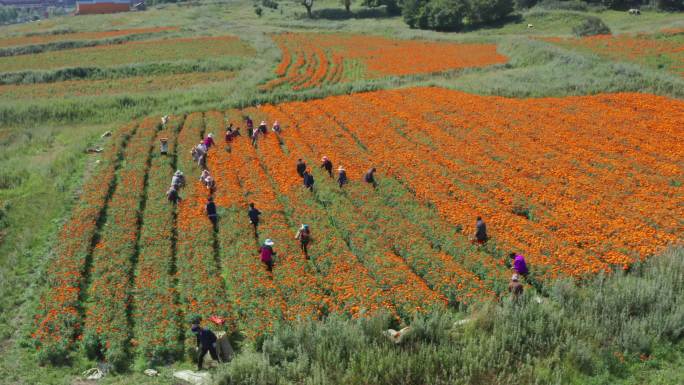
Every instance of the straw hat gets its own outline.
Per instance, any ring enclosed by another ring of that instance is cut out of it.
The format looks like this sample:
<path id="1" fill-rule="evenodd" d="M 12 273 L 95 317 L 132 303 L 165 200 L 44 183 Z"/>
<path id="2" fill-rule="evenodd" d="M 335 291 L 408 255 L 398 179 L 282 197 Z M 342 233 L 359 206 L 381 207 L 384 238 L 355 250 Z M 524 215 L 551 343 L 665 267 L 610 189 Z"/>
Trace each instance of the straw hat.
<path id="1" fill-rule="evenodd" d="M 266 121 L 264 121 L 262 120 L 260 124 L 260 125 L 264 125 L 265 126 L 266 125 Z"/>
<path id="2" fill-rule="evenodd" d="M 274 242 L 270 239 L 266 239 L 264 243 L 264 245 L 269 246 L 273 246 L 274 244 Z"/>
<path id="3" fill-rule="evenodd" d="M 341 164 L 338 168 L 338 171 L 344 171 L 344 169 L 342 165 Z"/>
<path id="4" fill-rule="evenodd" d="M 213 133 L 209 133 L 208 136 L 209 138 L 213 138 Z"/>
<path id="5" fill-rule="evenodd" d="M 516 281 L 516 283 L 519 279 L 519 278 L 518 274 L 513 274 L 511 279 L 512 281 Z"/>
<path id="6" fill-rule="evenodd" d="M 183 174 L 182 171 L 178 170 L 176 170 L 175 175 L 179 176 Z"/>

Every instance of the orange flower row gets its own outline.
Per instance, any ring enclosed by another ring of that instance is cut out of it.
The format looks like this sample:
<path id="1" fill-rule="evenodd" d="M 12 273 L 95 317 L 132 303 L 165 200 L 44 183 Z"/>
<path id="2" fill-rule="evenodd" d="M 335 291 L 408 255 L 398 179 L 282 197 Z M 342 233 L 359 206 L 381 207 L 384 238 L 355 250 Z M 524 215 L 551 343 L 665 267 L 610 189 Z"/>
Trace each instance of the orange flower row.
<path id="1" fill-rule="evenodd" d="M 100 232 L 100 239 L 92 254 L 91 283 L 87 291 L 86 315 L 83 339 L 86 350 L 92 358 L 101 354 L 117 368 L 126 362 L 125 355 L 130 347 L 129 343 L 132 335 L 128 319 L 130 308 L 133 270 L 139 233 L 138 213 L 144 197 L 145 183 L 151 147 L 157 130 L 157 119 L 149 118 L 144 120 L 127 145 L 124 155 L 125 162 L 117 174 L 117 184 L 106 212 L 106 220 Z"/>
<path id="2" fill-rule="evenodd" d="M 244 199 L 237 173 L 234 167 L 236 161 L 223 140 L 219 139 L 215 150 L 211 152 L 208 162 L 209 169 L 217 182 L 215 202 L 222 211 L 219 221 L 219 252 L 222 270 L 226 273 L 225 277 L 236 316 L 240 332 L 251 338 L 273 330 L 274 325 L 283 318 L 287 311 L 287 307 L 279 288 L 264 269 L 263 265 L 255 255 L 257 248 L 253 230 L 247 215 L 247 203 Z M 206 114 L 206 130 L 216 133 L 221 133 L 224 120 L 223 114 L 213 111 Z M 237 116 L 236 123 L 240 120 Z"/>
<path id="3" fill-rule="evenodd" d="M 135 290 L 133 311 L 134 335 L 141 353 L 147 362 L 155 363 L 166 362 L 180 355 L 181 351 L 178 337 L 180 333 L 180 322 L 177 303 L 178 296 L 171 273 L 175 267 L 173 251 L 174 207 L 167 200 L 165 195 L 174 171 L 173 162 L 177 133 L 185 120 L 181 117 L 171 117 L 165 128 L 158 132 L 151 158 L 147 182 L 147 197 L 142 219 L 141 230 L 135 277 Z M 168 155 L 161 155 L 157 147 L 161 138 L 166 138 L 169 144 Z"/>
<path id="4" fill-rule="evenodd" d="M 176 228 L 177 230 L 176 261 L 178 285 L 184 321 L 188 322 L 198 317 L 204 319 L 214 315 L 226 318 L 232 323 L 234 316 L 222 276 L 216 261 L 214 244 L 215 240 L 212 225 L 206 214 L 205 207 L 209 193 L 199 179 L 200 170 L 191 158 L 191 149 L 201 141 L 205 127 L 202 113 L 193 113 L 188 116 L 178 138 L 178 166 L 186 175 L 186 186 L 181 191 L 182 201 L 178 204 Z"/>
<path id="5" fill-rule="evenodd" d="M 495 44 L 463 44 L 414 40 L 393 40 L 378 36 L 306 33 L 286 33 L 272 36 L 283 52 L 281 64 L 276 69 L 277 78 L 264 85 L 265 90 L 284 84 L 289 84 L 295 90 L 321 86 L 326 83 L 333 84 L 344 80 L 342 76 L 346 68 L 361 63 L 363 71 L 353 77 L 366 78 L 373 78 L 442 72 L 450 70 L 473 67 L 481 67 L 508 62 L 507 58 L 497 53 Z M 295 52 L 298 60 L 290 65 L 291 52 Z"/>
<path id="6" fill-rule="evenodd" d="M 55 361 L 67 358 L 81 327 L 80 302 L 80 293 L 85 280 L 86 263 L 97 228 L 97 224 L 109 197 L 109 187 L 114 183 L 118 161 L 128 138 L 137 128 L 136 123 L 118 130 L 114 133 L 104 151 L 105 157 L 100 164 L 95 176 L 86 181 L 78 204 L 59 233 L 55 262 L 48 265 L 49 289 L 41 299 L 40 310 L 36 317 L 36 330 L 32 336 L 36 342 L 42 359 Z"/>

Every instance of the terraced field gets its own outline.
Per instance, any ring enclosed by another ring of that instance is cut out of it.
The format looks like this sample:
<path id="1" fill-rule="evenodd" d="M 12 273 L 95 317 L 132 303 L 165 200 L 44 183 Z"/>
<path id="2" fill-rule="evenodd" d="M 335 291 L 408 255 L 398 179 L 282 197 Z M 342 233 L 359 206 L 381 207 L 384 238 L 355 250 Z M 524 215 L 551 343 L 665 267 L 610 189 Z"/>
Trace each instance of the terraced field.
<path id="1" fill-rule="evenodd" d="M 10 72 L 34 70 L 43 70 L 74 67 L 110 67 L 138 63 L 146 63 L 183 60 L 198 60 L 208 57 L 217 58 L 229 56 L 250 56 L 255 52 L 252 48 L 235 36 L 219 36 L 214 37 L 180 38 L 128 42 L 124 44 L 118 44 L 44 52 L 38 54 L 0 57 L 0 72 Z"/>
<path id="2" fill-rule="evenodd" d="M 154 27 L 150 28 L 138 28 L 93 32 L 49 33 L 43 33 L 13 37 L 9 37 L 0 39 L 0 48 L 29 45 L 35 45 L 66 41 L 76 41 L 97 40 L 114 38 L 118 37 L 145 34 L 152 34 L 161 32 L 174 31 L 179 28 L 174 27 Z"/>
<path id="3" fill-rule="evenodd" d="M 588 51 L 616 60 L 622 60 L 636 62 L 654 68 L 663 68 L 680 75 L 684 77 L 684 30 L 678 29 L 660 31 L 654 34 L 618 35 L 599 35 L 578 39 L 546 38 L 545 40 L 567 47 Z"/>
<path id="4" fill-rule="evenodd" d="M 281 86 L 291 87 L 294 91 L 359 79 L 370 79 L 388 76 L 399 76 L 417 74 L 426 74 L 473 67 L 482 67 L 506 62 L 507 58 L 497 52 L 495 44 L 467 44 L 414 40 L 393 40 L 382 37 L 342 34 L 287 33 L 272 36 L 282 52 L 281 61 L 275 71 L 276 78 L 262 86 L 265 91 Z"/>
<path id="5" fill-rule="evenodd" d="M 333 97 L 319 100 L 176 116 L 163 128 L 155 116 L 119 129 L 109 141 L 95 176 L 85 185 L 81 198 L 61 233 L 57 259 L 49 268 L 50 286 L 36 319 L 35 342 L 44 358 L 65 358 L 80 346 L 92 357 L 101 355 L 119 368 L 126 368 L 136 355 L 150 362 L 170 362 L 183 356 L 182 325 L 193 317 L 217 315 L 227 319 L 226 329 L 254 338 L 282 322 L 303 318 L 317 319 L 334 312 L 361 318 L 384 311 L 403 321 L 429 309 L 464 306 L 476 299 L 494 299 L 505 290 L 509 274 L 503 257 L 509 250 L 525 254 L 538 282 L 562 275 L 578 276 L 624 268 L 682 240 L 682 175 L 684 102 L 645 94 L 608 94 L 584 97 L 521 99 L 477 96 L 438 88 L 413 88 Z M 281 122 L 282 134 L 267 133 L 254 145 L 244 136 L 228 144 L 220 140 L 209 152 L 208 166 L 218 183 L 213 195 L 219 208 L 219 223 L 215 231 L 203 210 L 210 192 L 196 179 L 200 171 L 189 156 L 191 147 L 211 131 L 219 138 L 227 121 L 240 124 L 246 114 L 256 121 Z M 317 165 L 323 154 L 345 167 L 352 182 L 342 188 Z M 184 170 L 189 180 L 176 207 L 166 201 L 165 193 L 175 168 Z M 300 223 L 308 223 L 314 232 L 309 261 L 303 257 L 293 237 Z M 486 219 L 492 240 L 482 248 L 468 242 L 478 214 Z M 274 239 L 277 256 L 272 274 L 259 261 L 257 247 L 267 238 Z M 316 179 L 314 192 L 304 189 L 294 167 L 298 157 L 306 161 Z M 257 239 L 247 219 L 246 207 L 252 201 L 263 213 Z M 379 187 L 375 190 L 361 181 L 363 173 L 373 165 L 378 168 Z M 171 141 L 170 156 L 159 156 L 155 143 L 163 136 Z"/>

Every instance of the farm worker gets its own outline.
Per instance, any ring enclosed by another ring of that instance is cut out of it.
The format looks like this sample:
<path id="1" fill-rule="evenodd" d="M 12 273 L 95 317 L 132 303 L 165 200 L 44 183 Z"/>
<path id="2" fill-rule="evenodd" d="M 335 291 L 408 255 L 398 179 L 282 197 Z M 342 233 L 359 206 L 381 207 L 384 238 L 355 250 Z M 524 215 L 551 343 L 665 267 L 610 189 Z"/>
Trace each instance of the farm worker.
<path id="1" fill-rule="evenodd" d="M 258 137 L 259 133 L 260 135 L 260 130 L 257 129 L 253 131 L 252 136 L 252 144 L 255 148 L 257 143 Z"/>
<path id="2" fill-rule="evenodd" d="M 476 219 L 476 230 L 474 234 L 473 243 L 475 243 L 481 245 L 486 243 L 488 239 L 486 227 L 485 223 L 479 215 Z"/>
<path id="3" fill-rule="evenodd" d="M 311 239 L 311 232 L 309 226 L 303 223 L 295 235 L 295 239 L 298 239 L 300 242 L 300 247 L 306 259 L 309 259 L 308 252 L 308 245 Z"/>
<path id="4" fill-rule="evenodd" d="M 234 123 L 230 123 L 226 129 L 224 139 L 226 142 L 230 142 L 232 140 L 233 124 Z"/>
<path id="5" fill-rule="evenodd" d="M 304 173 L 306 170 L 306 164 L 301 158 L 297 160 L 296 168 L 297 172 L 300 177 L 303 177 Z"/>
<path id="6" fill-rule="evenodd" d="M 166 155 L 168 152 L 168 139 L 166 138 L 160 138 L 160 154 L 162 155 Z"/>
<path id="7" fill-rule="evenodd" d="M 205 152 L 203 153 L 201 153 L 198 159 L 198 166 L 203 169 L 206 169 L 207 167 L 207 153 Z"/>
<path id="8" fill-rule="evenodd" d="M 180 199 L 178 192 L 174 186 L 171 186 L 167 192 L 166 194 L 168 201 L 174 204 L 176 204 Z"/>
<path id="9" fill-rule="evenodd" d="M 257 233 L 257 228 L 259 224 L 259 217 L 262 213 L 257 209 L 255 208 L 255 204 L 253 203 L 249 203 L 248 218 L 249 216 L 250 222 L 254 227 L 255 237 Z"/>
<path id="10" fill-rule="evenodd" d="M 207 137 L 203 140 L 203 144 L 206 146 L 207 150 L 213 145 L 215 144 L 215 143 L 213 139 L 213 133 L 209 133 Z"/>
<path id="11" fill-rule="evenodd" d="M 522 275 L 523 277 L 527 277 L 528 273 L 528 269 L 526 263 L 526 262 L 523 256 L 513 252 L 509 254 L 509 258 L 514 261 L 513 262 L 512 268 L 518 275 Z"/>
<path id="12" fill-rule="evenodd" d="M 328 173 L 331 178 L 332 178 L 332 173 L 333 165 L 332 163 L 327 156 L 323 156 L 321 166 L 321 168 L 324 168 Z"/>
<path id="13" fill-rule="evenodd" d="M 338 168 L 338 177 L 337 181 L 339 185 L 340 188 L 342 188 L 344 184 L 345 184 L 349 181 L 348 180 L 345 169 L 340 165 Z"/>
<path id="14" fill-rule="evenodd" d="M 314 179 L 313 175 L 307 170 L 305 170 L 303 176 L 303 183 L 305 187 L 311 191 L 313 191 Z"/>
<path id="15" fill-rule="evenodd" d="M 212 223 L 212 224 L 215 230 L 216 229 L 218 216 L 217 215 L 217 210 L 216 205 L 213 200 L 213 197 L 210 196 L 206 205 L 206 212 L 209 219 Z"/>
<path id="16" fill-rule="evenodd" d="M 248 129 L 248 132 L 250 136 L 251 138 L 253 134 L 253 122 L 249 116 L 246 116 L 245 121 L 246 125 Z"/>
<path id="17" fill-rule="evenodd" d="M 377 186 L 377 184 L 374 177 L 374 173 L 376 172 L 376 168 L 374 167 L 373 166 L 364 176 L 364 180 L 365 182 L 371 184 L 375 189 Z"/>
<path id="18" fill-rule="evenodd" d="M 202 168 L 206 168 L 206 160 L 207 148 L 205 144 L 203 143 L 199 143 L 195 148 L 193 154 L 193 159 L 195 159 L 200 167 Z"/>
<path id="19" fill-rule="evenodd" d="M 275 121 L 272 127 L 272 131 L 276 133 L 280 133 L 281 132 L 281 128 L 278 121 Z"/>
<path id="20" fill-rule="evenodd" d="M 209 189 L 209 191 L 213 193 L 215 189 L 216 183 L 215 185 L 215 181 L 211 175 L 210 175 L 206 177 L 204 182 L 207 189 Z"/>
<path id="21" fill-rule="evenodd" d="M 168 123 L 169 119 L 169 116 L 167 115 L 161 117 L 161 123 L 164 128 L 166 127 L 164 126 Z"/>
<path id="22" fill-rule="evenodd" d="M 271 273 L 273 266 L 273 257 L 275 253 L 273 249 L 274 242 L 270 239 L 266 239 L 263 246 L 261 247 L 260 254 L 261 261 L 267 266 L 267 270 Z"/>
<path id="23" fill-rule="evenodd" d="M 523 285 L 519 282 L 519 278 L 518 274 L 513 274 L 510 282 L 508 288 L 509 293 L 512 294 L 513 298 L 516 299 L 523 293 Z"/>
<path id="24" fill-rule="evenodd" d="M 261 121 L 261 122 L 258 128 L 259 128 L 259 130 L 262 134 L 266 134 L 267 132 L 267 126 L 266 121 Z"/>
<path id="25" fill-rule="evenodd" d="M 210 174 L 208 170 L 209 169 L 204 169 L 201 174 L 199 178 L 200 182 L 202 182 L 203 184 L 206 182 L 206 178 L 211 175 Z"/>
<path id="26" fill-rule="evenodd" d="M 171 185 L 177 190 L 185 186 L 185 178 L 182 172 L 183 171 L 177 170 L 174 174 L 172 178 Z"/>
<path id="27" fill-rule="evenodd" d="M 191 327 L 191 331 L 195 334 L 197 342 L 197 348 L 198 354 L 197 359 L 198 371 L 202 371 L 203 362 L 205 355 L 209 352 L 212 359 L 219 361 L 218 355 L 216 351 L 216 344 L 217 338 L 215 334 L 208 329 L 203 328 L 199 325 L 199 321 L 193 321 Z"/>

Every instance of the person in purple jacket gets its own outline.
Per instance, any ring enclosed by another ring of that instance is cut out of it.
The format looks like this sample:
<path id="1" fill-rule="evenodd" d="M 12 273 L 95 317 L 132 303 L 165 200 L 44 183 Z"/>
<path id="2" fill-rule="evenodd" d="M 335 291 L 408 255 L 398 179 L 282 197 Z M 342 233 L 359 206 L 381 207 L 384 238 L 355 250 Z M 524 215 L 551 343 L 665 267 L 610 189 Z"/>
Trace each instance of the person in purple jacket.
<path id="1" fill-rule="evenodd" d="M 523 256 L 513 252 L 509 254 L 509 258 L 512 260 L 512 269 L 516 271 L 517 274 L 521 275 L 526 278 L 529 272 L 527 267 L 526 262 Z"/>
<path id="2" fill-rule="evenodd" d="M 273 249 L 274 242 L 270 239 L 266 239 L 263 246 L 261 248 L 260 254 L 261 260 L 266 266 L 268 271 L 271 272 L 273 267 L 273 256 L 275 253 Z"/>

